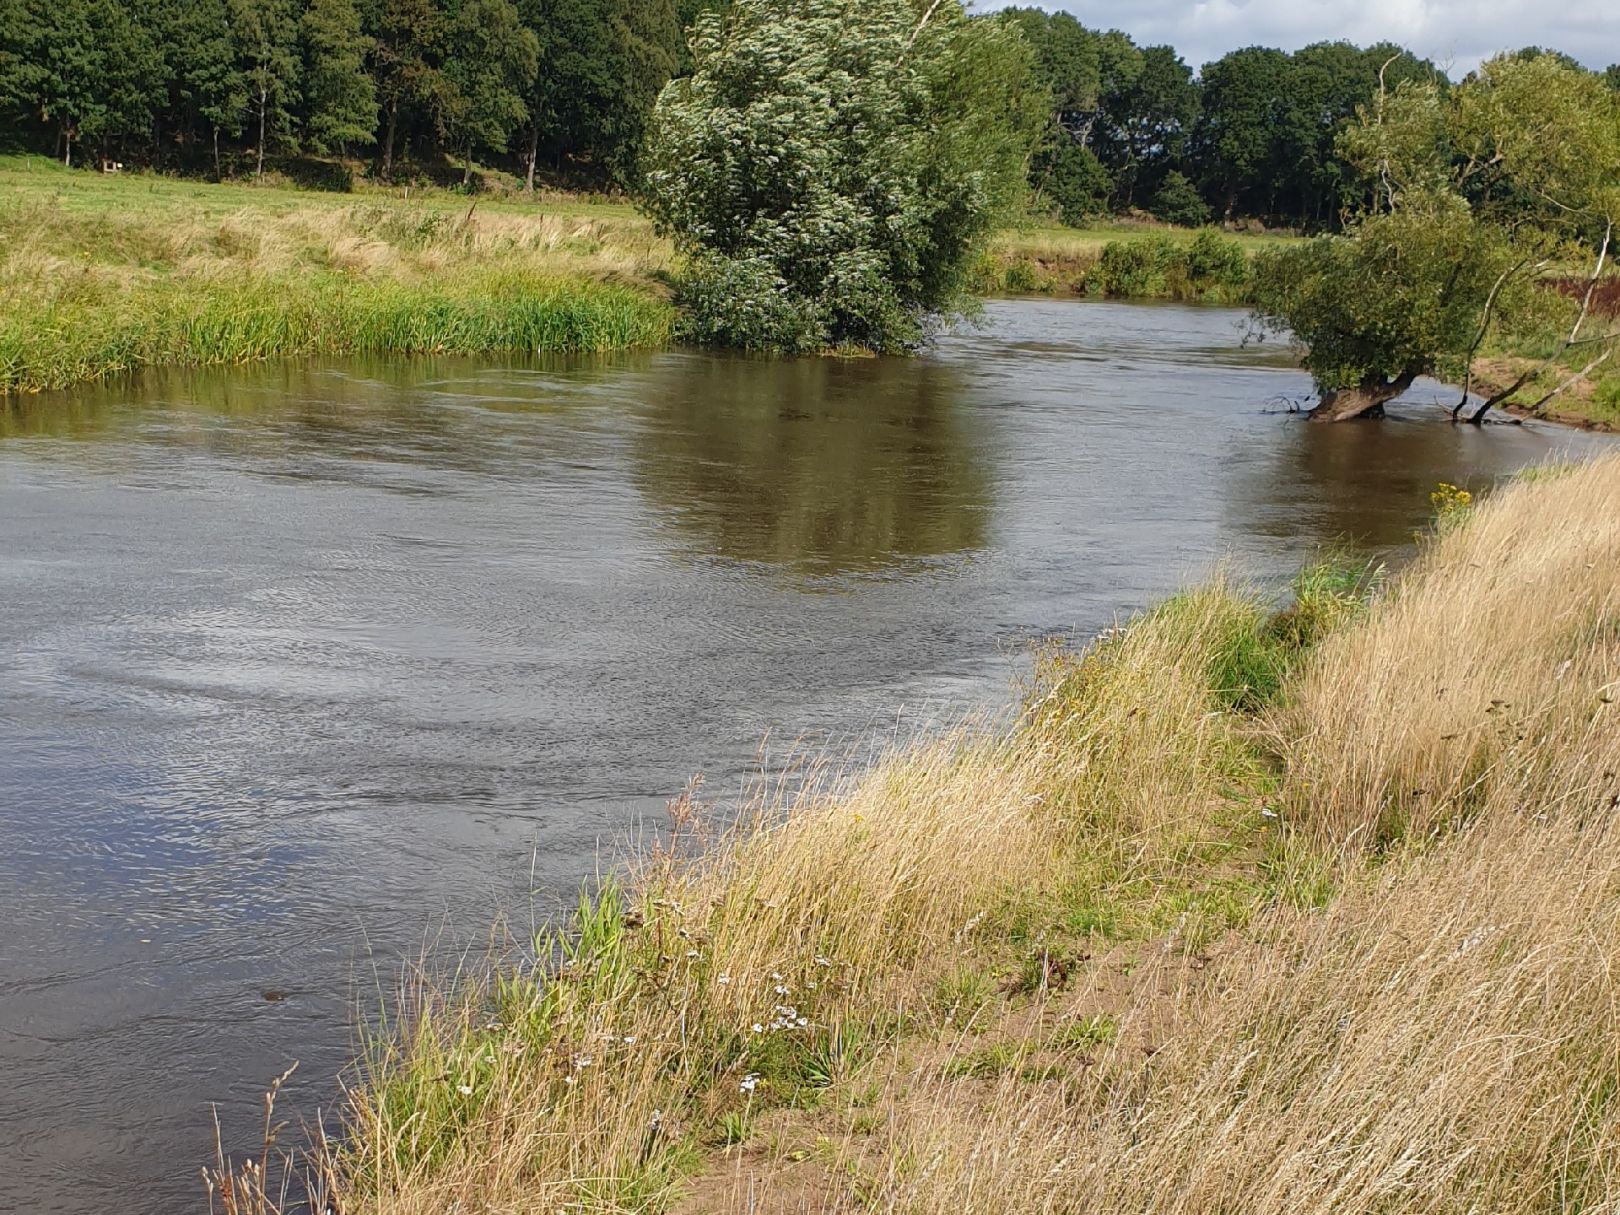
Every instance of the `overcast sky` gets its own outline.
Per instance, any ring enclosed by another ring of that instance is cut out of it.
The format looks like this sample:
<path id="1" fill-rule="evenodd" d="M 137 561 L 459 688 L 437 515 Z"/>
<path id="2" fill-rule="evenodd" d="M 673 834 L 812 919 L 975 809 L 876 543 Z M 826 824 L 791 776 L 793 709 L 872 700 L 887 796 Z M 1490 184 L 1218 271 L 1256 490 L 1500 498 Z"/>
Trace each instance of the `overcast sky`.
<path id="1" fill-rule="evenodd" d="M 1240 46 L 1263 45 L 1292 50 L 1316 41 L 1344 39 L 1365 45 L 1389 38 L 1461 75 L 1495 52 L 1535 44 L 1562 50 L 1595 69 L 1620 61 L 1620 0 L 1112 0 L 1016 0 L 1024 4 L 1070 12 L 1089 27 L 1123 29 L 1141 44 L 1170 43 L 1194 69 Z M 981 0 L 980 9 L 1005 7 L 1004 0 Z"/>

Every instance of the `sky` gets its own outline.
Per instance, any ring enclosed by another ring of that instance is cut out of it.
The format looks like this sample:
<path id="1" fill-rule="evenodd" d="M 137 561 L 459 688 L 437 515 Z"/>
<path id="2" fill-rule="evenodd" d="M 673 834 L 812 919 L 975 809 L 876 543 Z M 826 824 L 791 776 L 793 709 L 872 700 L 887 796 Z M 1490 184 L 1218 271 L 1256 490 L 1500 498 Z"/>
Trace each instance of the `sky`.
<path id="1" fill-rule="evenodd" d="M 1242 46 L 1263 45 L 1292 50 L 1316 41 L 1343 39 L 1364 45 L 1387 39 L 1402 44 L 1459 77 L 1499 50 L 1539 45 L 1562 50 L 1594 69 L 1620 62 L 1620 0 L 1246 0 L 1016 0 L 1025 5 L 1069 11 L 1089 27 L 1123 29 L 1140 44 L 1170 43 L 1194 69 Z M 981 10 L 1006 6 L 997 0 L 980 3 Z"/>

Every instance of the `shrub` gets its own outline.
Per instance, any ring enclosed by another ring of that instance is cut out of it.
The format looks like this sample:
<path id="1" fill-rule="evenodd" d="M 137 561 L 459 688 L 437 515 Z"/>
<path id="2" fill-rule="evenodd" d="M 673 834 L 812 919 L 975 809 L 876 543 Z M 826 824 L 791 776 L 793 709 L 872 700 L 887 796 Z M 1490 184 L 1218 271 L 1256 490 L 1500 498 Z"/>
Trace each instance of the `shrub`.
<path id="1" fill-rule="evenodd" d="M 1250 267 L 1248 258 L 1238 241 L 1221 236 L 1215 229 L 1205 228 L 1196 235 L 1185 255 L 1188 279 L 1197 288 L 1241 288 L 1248 282 Z"/>
<path id="2" fill-rule="evenodd" d="M 1108 296 L 1142 297 L 1166 294 L 1169 273 L 1185 266 L 1181 251 L 1170 238 L 1160 235 L 1140 239 L 1109 242 L 1103 249 L 1094 274 L 1095 281 Z"/>
<path id="3" fill-rule="evenodd" d="M 1163 222 L 1186 227 L 1199 227 L 1210 222 L 1210 210 L 1191 181 L 1180 172 L 1171 172 L 1155 193 L 1149 205 L 1149 212 Z"/>

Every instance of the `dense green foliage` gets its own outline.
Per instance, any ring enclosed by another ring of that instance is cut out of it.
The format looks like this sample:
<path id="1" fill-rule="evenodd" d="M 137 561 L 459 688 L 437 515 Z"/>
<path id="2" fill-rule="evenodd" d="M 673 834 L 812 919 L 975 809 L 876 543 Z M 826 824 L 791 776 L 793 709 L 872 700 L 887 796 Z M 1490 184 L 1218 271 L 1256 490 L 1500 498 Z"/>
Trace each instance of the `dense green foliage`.
<path id="1" fill-rule="evenodd" d="M 1038 70 L 1051 95 L 1046 143 L 1032 168 L 1032 185 L 1065 222 L 1078 223 L 1086 216 L 1141 207 L 1170 222 L 1198 227 L 1214 212 L 1227 220 L 1247 216 L 1295 226 L 1331 227 L 1361 199 L 1361 184 L 1336 150 L 1336 139 L 1379 89 L 1380 72 L 1389 89 L 1406 80 L 1444 80 L 1436 67 L 1388 43 L 1362 49 L 1343 42 L 1314 44 L 1292 54 L 1261 47 L 1241 48 L 1204 67 L 1198 79 L 1170 46 L 1139 47 L 1124 33 L 1089 30 L 1068 14 L 1023 8 L 1007 10 L 1035 50 Z"/>
<path id="2" fill-rule="evenodd" d="M 189 171 L 263 170 L 265 157 L 352 155 L 372 148 L 381 175 L 392 176 L 401 158 L 429 167 L 459 161 L 468 180 L 474 157 L 499 159 L 515 144 L 530 171 L 541 156 L 585 179 L 628 181 L 648 111 L 682 57 L 682 27 L 674 0 L 148 0 L 132 5 L 110 0 L 0 0 L 0 140 L 19 150 L 49 151 L 66 161 L 102 159 Z"/>
<path id="3" fill-rule="evenodd" d="M 1343 417 L 1376 410 L 1420 375 L 1441 371 L 1468 384 L 1474 357 L 1492 334 L 1533 331 L 1548 334 L 1557 355 L 1589 343 L 1601 362 L 1615 335 L 1582 336 L 1588 310 L 1536 288 L 1536 280 L 1553 265 L 1588 263 L 1594 287 L 1605 267 L 1620 215 L 1620 96 L 1598 77 L 1552 54 L 1520 53 L 1492 59 L 1453 90 L 1415 79 L 1378 96 L 1339 140 L 1338 153 L 1366 185 L 1369 201 L 1346 234 L 1264 254 L 1258 264 L 1257 312 L 1268 327 L 1290 331 L 1302 345 L 1325 407 Z"/>
<path id="4" fill-rule="evenodd" d="M 80 161 L 105 159 L 222 176 L 303 155 L 349 157 L 370 152 L 382 177 L 395 177 L 399 163 L 471 181 L 473 160 L 517 169 L 534 185 L 536 165 L 550 165 L 577 182 L 632 184 L 652 107 L 665 84 L 694 70 L 687 33 L 703 14 L 724 15 L 730 0 L 140 0 L 0 0 L 0 144 Z M 1392 44 L 1317 43 L 1292 53 L 1260 46 L 1236 50 L 1196 71 L 1169 46 L 1139 46 L 1125 33 L 1090 29 L 1068 14 L 1013 7 L 982 20 L 1015 25 L 1028 44 L 1048 112 L 1028 176 L 1038 208 L 1076 227 L 1099 215 L 1140 211 L 1188 228 L 1243 219 L 1312 230 L 1336 230 L 1368 203 L 1368 181 L 1341 152 L 1341 137 L 1378 93 L 1411 81 L 1451 87 L 1435 66 Z M 1550 57 L 1573 68 L 1570 58 L 1528 47 L 1517 58 Z M 883 19 L 852 7 L 850 29 Z M 1620 65 L 1592 78 L 1620 89 Z"/>
<path id="5" fill-rule="evenodd" d="M 973 258 L 1020 195 L 1027 153 L 1038 119 L 1024 42 L 1008 23 L 970 20 L 955 0 L 916 7 L 905 0 L 734 0 L 726 13 L 705 15 L 693 29 L 694 74 L 670 84 L 658 102 L 647 157 L 646 193 L 649 210 L 688 261 L 680 289 L 691 337 L 746 348 L 794 351 L 849 345 L 882 351 L 910 349 L 923 340 L 931 320 L 964 305 Z"/>

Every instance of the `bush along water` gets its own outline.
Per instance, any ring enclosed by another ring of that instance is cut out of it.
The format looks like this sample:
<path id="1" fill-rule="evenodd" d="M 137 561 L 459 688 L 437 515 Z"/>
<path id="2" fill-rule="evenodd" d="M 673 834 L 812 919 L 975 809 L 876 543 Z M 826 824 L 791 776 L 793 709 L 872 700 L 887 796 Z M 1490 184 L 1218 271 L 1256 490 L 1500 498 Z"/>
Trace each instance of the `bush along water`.
<path id="1" fill-rule="evenodd" d="M 1189 241 L 1161 232 L 1109 240 L 1096 251 L 1061 251 L 1009 254 L 990 251 L 981 255 L 974 268 L 974 286 L 984 295 L 1073 294 L 1122 299 L 1198 301 L 1242 306 L 1251 300 L 1251 256 L 1239 241 L 1208 227 L 1197 232 Z"/>

